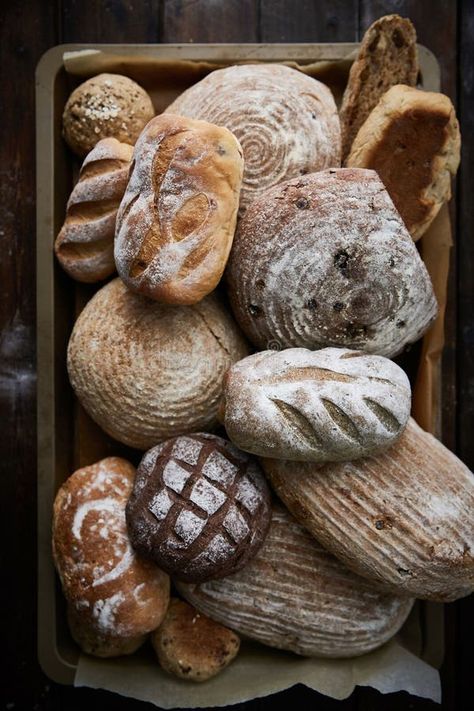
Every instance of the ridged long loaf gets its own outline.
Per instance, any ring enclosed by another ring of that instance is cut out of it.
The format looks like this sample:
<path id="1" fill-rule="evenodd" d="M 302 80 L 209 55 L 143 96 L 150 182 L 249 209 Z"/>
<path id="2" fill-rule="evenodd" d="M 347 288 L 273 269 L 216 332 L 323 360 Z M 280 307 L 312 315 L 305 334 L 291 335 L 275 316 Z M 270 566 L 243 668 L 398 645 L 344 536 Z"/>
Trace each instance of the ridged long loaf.
<path id="1" fill-rule="evenodd" d="M 431 435 L 424 431 L 411 419 L 399 442 L 382 454 L 353 462 L 330 464 L 318 468 L 313 464 L 275 460 L 261 460 L 265 471 L 278 495 L 303 525 L 329 550 L 354 571 L 370 580 L 381 588 L 409 596 L 447 602 L 467 595 L 474 590 L 474 476 L 460 460 Z"/>
<path id="2" fill-rule="evenodd" d="M 348 657 L 363 654 L 378 647 L 394 635 L 400 629 L 412 606 L 413 601 L 375 591 L 371 585 L 351 572 L 317 543 L 284 509 L 277 507 L 274 511 L 267 539 L 258 555 L 240 572 L 225 578 L 197 585 L 178 583 L 178 590 L 196 609 L 241 634 L 270 646 L 292 651 L 303 656 Z"/>

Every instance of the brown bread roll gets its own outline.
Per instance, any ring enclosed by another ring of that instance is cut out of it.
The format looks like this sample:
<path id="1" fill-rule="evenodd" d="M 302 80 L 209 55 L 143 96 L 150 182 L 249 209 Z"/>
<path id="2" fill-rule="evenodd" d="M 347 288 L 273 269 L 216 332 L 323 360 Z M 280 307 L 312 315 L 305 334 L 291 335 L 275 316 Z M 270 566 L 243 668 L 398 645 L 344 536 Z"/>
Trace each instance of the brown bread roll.
<path id="1" fill-rule="evenodd" d="M 261 456 L 318 462 L 351 460 L 386 449 L 399 438 L 410 416 L 411 396 L 409 379 L 401 368 L 388 359 L 345 349 L 328 348 L 316 351 L 299 348 L 277 352 L 266 351 L 251 355 L 232 366 L 226 375 L 223 398 L 224 417 L 223 421 L 229 438 L 240 448 Z"/>
<path id="2" fill-rule="evenodd" d="M 242 150 L 236 138 L 226 128 L 166 113 L 151 120 L 141 134 L 134 151 L 133 167 L 128 185 L 119 210 L 115 242 L 115 257 L 118 273 L 130 289 L 162 302 L 176 304 L 195 304 L 214 289 L 222 276 L 231 247 L 235 229 L 243 167 Z"/>
<path id="3" fill-rule="evenodd" d="M 363 38 L 358 55 L 351 68 L 346 89 L 344 93 L 340 112 L 342 139 L 342 157 L 344 161 L 350 151 L 352 143 L 359 129 L 385 92 L 396 84 L 406 84 L 415 87 L 419 70 L 415 28 L 409 19 L 392 14 L 380 18 L 369 27 Z"/>
<path id="4" fill-rule="evenodd" d="M 144 450 L 174 435 L 213 428 L 217 423 L 217 412 L 225 372 L 231 364 L 248 354 L 248 349 L 232 319 L 216 297 L 211 295 L 195 306 L 164 306 L 129 291 L 120 279 L 115 279 L 104 287 L 89 301 L 76 322 L 68 345 L 68 370 L 71 383 L 78 398 L 89 415 L 112 437 L 133 447 Z"/>
<path id="5" fill-rule="evenodd" d="M 83 159 L 102 138 L 114 137 L 121 142 L 133 145 L 144 127 L 155 114 L 151 99 L 144 89 L 131 79 L 123 75 L 103 73 L 89 79 L 78 86 L 71 94 L 66 103 L 63 114 L 63 135 L 70 148 Z"/>
<path id="6" fill-rule="evenodd" d="M 106 278 L 115 272 L 113 248 L 117 211 L 128 181 L 128 174 L 133 148 L 125 143 L 121 143 L 114 138 L 107 138 L 100 141 L 87 156 L 82 166 L 78 181 L 75 186 L 68 201 L 65 221 L 55 243 L 55 253 L 63 269 L 73 278 L 82 282 L 95 282 Z"/>
<path id="7" fill-rule="evenodd" d="M 268 188 L 290 178 L 334 166 L 340 166 L 340 129 L 336 106 L 331 92 L 324 84 L 296 70 L 280 64 L 253 64 L 228 67 L 214 71 L 180 95 L 165 111 L 171 113 L 208 121 L 227 128 L 233 132 L 242 145 L 245 163 L 240 205 L 241 214 L 251 202 Z"/>
<path id="8" fill-rule="evenodd" d="M 235 633 L 205 616 L 183 601 L 173 598 L 170 603 L 165 619 L 158 629 L 150 637 L 161 667 L 166 671 L 183 679 L 198 682 L 205 681 L 215 676 L 231 663 L 238 653 L 240 646 L 240 639 Z"/>
<path id="9" fill-rule="evenodd" d="M 64 594 L 68 602 L 68 616 L 73 636 L 86 653 L 105 657 L 131 653 L 145 640 L 147 634 L 158 626 L 164 617 L 169 601 L 169 577 L 152 563 L 138 559 L 130 545 L 125 520 L 125 507 L 133 485 L 135 470 L 131 463 L 116 457 L 110 457 L 78 470 L 59 489 L 54 504 L 53 527 L 53 556 L 61 581 Z"/>
<path id="10" fill-rule="evenodd" d="M 397 633 L 410 612 L 412 600 L 378 592 L 366 581 L 353 573 L 326 551 L 283 509 L 279 507 L 274 510 L 268 536 L 260 552 L 242 571 L 228 577 L 200 584 L 177 583 L 178 590 L 196 609 L 241 634 L 270 646 L 291 651 L 304 656 L 337 657 L 357 656 L 377 648 Z"/>
<path id="11" fill-rule="evenodd" d="M 270 523 L 271 513 L 270 491 L 262 472 L 256 461 L 224 439 L 210 434 L 199 433 L 171 439 L 147 452 L 141 461 L 126 512 L 129 533 L 134 548 L 143 555 L 152 559 L 162 568 L 180 580 L 198 582 L 231 574 L 246 565 L 262 545 Z"/>
<path id="12" fill-rule="evenodd" d="M 436 316 L 437 306 L 430 278 L 413 242 L 375 171 L 356 169 L 331 169 L 282 183 L 255 200 L 240 223 L 234 242 L 228 266 L 228 284 L 231 303 L 237 320 L 250 340 L 260 349 L 300 346 L 314 350 L 328 346 L 346 347 L 391 357 L 422 336 Z"/>
<path id="13" fill-rule="evenodd" d="M 434 92 L 425 92 L 401 84 L 391 88 L 381 99 L 357 133 L 347 160 L 347 166 L 374 169 L 380 177 L 410 233 L 415 241 L 423 235 L 439 211 L 441 205 L 451 197 L 451 179 L 456 173 L 460 160 L 460 133 L 454 107 L 447 96 Z"/>
<path id="14" fill-rule="evenodd" d="M 261 460 L 265 471 L 275 491 L 302 524 L 329 550 L 350 568 L 384 589 L 417 598 L 448 602 L 467 595 L 474 590 L 474 477 L 464 464 L 431 435 L 424 431 L 411 419 L 409 424 L 397 444 L 382 454 L 353 462 L 329 464 L 319 468 L 309 463 L 297 463 L 275 459 Z"/>

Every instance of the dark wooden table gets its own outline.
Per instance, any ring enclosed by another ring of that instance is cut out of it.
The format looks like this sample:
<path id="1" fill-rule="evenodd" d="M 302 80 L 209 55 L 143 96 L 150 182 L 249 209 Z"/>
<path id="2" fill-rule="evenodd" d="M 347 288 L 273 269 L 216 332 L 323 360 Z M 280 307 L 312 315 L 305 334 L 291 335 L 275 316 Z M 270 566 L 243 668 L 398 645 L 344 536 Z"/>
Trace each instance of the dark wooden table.
<path id="1" fill-rule="evenodd" d="M 456 103 L 463 133 L 462 167 L 457 182 L 457 200 L 452 205 L 452 217 L 457 227 L 452 264 L 443 373 L 443 439 L 474 470 L 474 302 L 473 285 L 474 253 L 474 140 L 474 0 L 232 0 L 18 0 L 1 6 L 0 64 L 2 97 L 0 224 L 0 382 L 2 526 L 2 646 L 8 662 L 0 689 L 4 709 L 71 711 L 87 707 L 128 711 L 154 707 L 101 692 L 63 687 L 49 681 L 39 667 L 36 654 L 36 443 L 35 302 L 35 200 L 34 69 L 41 55 L 50 47 L 65 42 L 156 43 L 179 42 L 341 42 L 358 40 L 369 24 L 379 16 L 395 11 L 413 19 L 420 41 L 435 53 L 442 67 L 442 88 Z M 446 657 L 442 668 L 443 708 L 454 710 L 473 707 L 473 663 L 474 601 L 472 597 L 446 607 Z M 238 708 L 271 709 L 276 704 L 325 709 L 436 709 L 436 705 L 403 693 L 384 696 L 373 690 L 359 689 L 346 702 L 335 702 L 299 686 L 286 692 Z"/>

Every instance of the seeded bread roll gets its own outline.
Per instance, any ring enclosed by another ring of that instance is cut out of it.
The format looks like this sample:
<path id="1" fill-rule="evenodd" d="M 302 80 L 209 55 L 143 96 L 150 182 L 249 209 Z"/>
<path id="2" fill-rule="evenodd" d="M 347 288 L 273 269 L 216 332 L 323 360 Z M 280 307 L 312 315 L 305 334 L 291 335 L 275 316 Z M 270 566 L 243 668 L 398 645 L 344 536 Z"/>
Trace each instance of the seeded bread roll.
<path id="1" fill-rule="evenodd" d="M 103 73 L 91 78 L 79 85 L 71 94 L 65 106 L 63 114 L 63 135 L 70 148 L 83 159 L 102 138 L 114 137 L 121 142 L 134 145 L 143 128 L 154 115 L 154 109 L 150 98 L 144 89 L 131 79 L 123 75 Z"/>
<path id="2" fill-rule="evenodd" d="M 352 462 L 316 466 L 310 463 L 298 463 L 273 459 L 261 460 L 265 471 L 276 492 L 305 528 L 345 564 L 383 589 L 418 598 L 448 602 L 467 595 L 474 590 L 474 476 L 460 460 L 431 435 L 424 431 L 411 419 L 409 424 L 397 443 L 383 454 Z"/>
<path id="3" fill-rule="evenodd" d="M 358 55 L 351 68 L 346 89 L 344 93 L 340 112 L 342 139 L 342 157 L 344 161 L 350 151 L 352 143 L 359 129 L 385 92 L 396 84 L 406 84 L 415 87 L 419 70 L 415 28 L 409 19 L 393 14 L 380 18 L 369 27 L 363 38 Z"/>
<path id="4" fill-rule="evenodd" d="M 200 613 L 187 603 L 176 598 L 171 600 L 168 611 L 162 624 L 150 637 L 161 667 L 166 671 L 183 679 L 198 682 L 205 681 L 215 676 L 231 663 L 238 653 L 240 646 L 240 639 L 235 633 Z"/>
<path id="5" fill-rule="evenodd" d="M 211 295 L 195 306 L 164 306 L 129 291 L 119 278 L 105 286 L 89 301 L 76 322 L 68 345 L 68 370 L 71 383 L 78 398 L 87 412 L 109 435 L 130 446 L 145 450 L 173 436 L 188 432 L 211 429 L 217 424 L 217 410 L 222 391 L 224 374 L 232 363 L 248 354 L 248 349 L 235 324 L 217 298 Z"/>
<path id="6" fill-rule="evenodd" d="M 122 458 L 110 457 L 78 470 L 61 486 L 54 503 L 53 534 L 53 555 L 68 605 L 68 616 L 73 636 L 86 653 L 104 657 L 131 653 L 143 643 L 147 634 L 159 625 L 164 617 L 169 601 L 169 577 L 152 563 L 138 559 L 131 548 L 126 528 L 125 506 L 132 489 L 135 472 L 134 467 Z"/>
<path id="7" fill-rule="evenodd" d="M 377 648 L 397 633 L 411 610 L 412 601 L 374 590 L 372 585 L 353 573 L 320 546 L 283 508 L 278 507 L 274 510 L 268 535 L 262 548 L 253 560 L 241 571 L 225 578 L 200 584 L 177 583 L 178 590 L 196 609 L 240 634 L 270 646 L 291 651 L 304 656 L 332 657 L 336 658 L 357 656 Z"/>
<path id="8" fill-rule="evenodd" d="M 236 318 L 245 333 L 258 349 L 298 347 L 314 350 L 328 346 L 345 347 L 391 357 L 423 335 L 437 314 L 437 305 L 429 275 L 408 232 L 375 171 L 349 168 L 324 171 L 282 183 L 255 200 L 239 224 L 228 265 L 228 291 Z"/>
<path id="9" fill-rule="evenodd" d="M 328 348 L 313 352 L 303 349 L 288 349 L 280 352 L 266 351 L 251 355 L 232 366 L 226 374 L 224 392 L 224 424 L 229 437 L 239 448 L 261 456 L 318 462 L 351 460 L 381 451 L 395 442 L 401 434 L 409 418 L 411 401 L 409 379 L 400 367 L 388 359 L 345 349 Z"/>
<path id="10" fill-rule="evenodd" d="M 251 202 L 268 188 L 290 178 L 340 164 L 340 127 L 336 106 L 331 92 L 324 84 L 294 69 L 278 64 L 252 64 L 227 67 L 214 71 L 180 95 L 165 111 L 207 121 L 228 128 L 242 144 L 245 165 L 240 203 L 241 215 Z"/>
<path id="11" fill-rule="evenodd" d="M 166 113 L 151 120 L 140 136 L 134 151 L 133 170 L 119 210 L 115 242 L 115 259 L 118 273 L 131 290 L 162 302 L 176 304 L 194 304 L 201 300 L 215 288 L 223 273 L 234 237 L 243 167 L 242 150 L 237 140 L 228 129 Z"/>
<path id="12" fill-rule="evenodd" d="M 347 166 L 374 169 L 381 179 L 414 240 L 418 240 L 426 231 L 438 212 L 442 204 L 451 198 L 451 180 L 459 167 L 461 138 L 454 107 L 448 97 L 438 93 L 421 91 L 404 85 L 398 85 L 391 88 L 380 100 L 358 132 L 347 160 Z"/>
<path id="13" fill-rule="evenodd" d="M 128 181 L 128 174 L 133 148 L 127 144 L 121 143 L 114 138 L 108 138 L 100 141 L 87 156 L 82 166 L 78 181 L 75 186 L 68 201 L 65 222 L 55 242 L 55 253 L 63 269 L 74 279 L 87 283 L 99 281 L 108 277 L 115 271 L 113 248 L 117 211 Z"/>

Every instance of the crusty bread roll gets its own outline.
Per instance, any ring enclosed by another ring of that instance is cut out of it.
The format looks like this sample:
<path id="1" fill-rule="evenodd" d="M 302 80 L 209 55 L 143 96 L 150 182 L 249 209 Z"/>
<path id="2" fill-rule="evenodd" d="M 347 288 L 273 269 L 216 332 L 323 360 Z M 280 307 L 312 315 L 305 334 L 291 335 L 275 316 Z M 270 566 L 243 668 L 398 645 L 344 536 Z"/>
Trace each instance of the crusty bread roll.
<path id="1" fill-rule="evenodd" d="M 448 602 L 467 595 L 474 590 L 474 477 L 464 464 L 431 435 L 425 432 L 412 419 L 398 442 L 384 454 L 352 462 L 325 465 L 321 468 L 309 463 L 297 463 L 275 459 L 262 460 L 265 471 L 278 495 L 304 526 L 329 550 L 356 572 L 387 590 L 419 598 Z"/>
<path id="2" fill-rule="evenodd" d="M 92 150 L 99 140 L 109 137 L 114 137 L 121 142 L 133 145 L 144 127 L 155 114 L 151 99 L 144 89 L 128 77 L 122 75 L 103 73 L 89 79 L 78 86 L 71 94 L 66 103 L 63 114 L 63 135 L 70 148 L 79 156 L 83 158 Z"/>
<path id="3" fill-rule="evenodd" d="M 240 646 L 240 639 L 234 632 L 199 613 L 191 606 L 175 597 L 170 603 L 165 619 L 158 629 L 150 637 L 161 667 L 166 671 L 183 679 L 198 682 L 205 681 L 215 676 L 231 663 L 238 653 Z"/>
<path id="4" fill-rule="evenodd" d="M 241 634 L 270 646 L 292 651 L 303 656 L 338 657 L 349 657 L 363 654 L 380 646 L 398 631 L 407 617 L 412 606 L 412 601 L 389 594 L 379 593 L 366 581 L 353 573 L 326 551 L 283 508 L 277 507 L 274 511 L 268 536 L 260 552 L 243 570 L 229 577 L 196 585 L 177 582 L 178 590 L 196 609 Z"/>
<path id="5" fill-rule="evenodd" d="M 147 634 L 159 625 L 164 617 L 169 601 L 169 577 L 154 565 L 136 557 L 129 542 L 125 519 L 125 506 L 133 485 L 135 470 L 131 463 L 116 457 L 110 457 L 78 470 L 59 489 L 54 504 L 53 527 L 53 554 L 69 609 L 68 616 L 73 636 L 85 652 L 103 657 L 131 653 L 145 640 Z"/>
<path id="6" fill-rule="evenodd" d="M 451 179 L 456 173 L 460 160 L 460 131 L 454 107 L 448 97 L 440 93 L 423 91 L 403 85 L 395 85 L 384 95 L 361 127 L 354 140 L 347 162 L 348 166 L 374 169 L 382 180 L 404 222 L 415 241 L 423 235 L 437 214 L 442 204 L 451 197 Z"/>
<path id="7" fill-rule="evenodd" d="M 345 349 L 328 348 L 316 351 L 299 348 L 277 352 L 266 351 L 251 355 L 232 366 L 226 376 L 223 396 L 224 424 L 229 437 L 239 448 L 261 456 L 320 462 L 348 460 L 366 456 L 385 449 L 396 441 L 401 434 L 410 416 L 411 397 L 408 377 L 400 367 L 388 359 Z"/>
<path id="8" fill-rule="evenodd" d="M 82 282 L 95 282 L 110 276 L 115 270 L 113 248 L 117 211 L 128 181 L 128 174 L 133 148 L 128 144 L 119 142 L 114 137 L 101 140 L 87 156 L 82 166 L 78 181 L 73 190 L 68 201 L 65 221 L 55 243 L 55 253 L 63 269 L 73 278 Z"/>
<path id="9" fill-rule="evenodd" d="M 348 168 L 327 170 L 282 183 L 255 200 L 240 223 L 234 241 L 228 267 L 228 283 L 231 302 L 237 320 L 250 340 L 260 349 L 300 346 L 313 350 L 327 346 L 340 346 L 391 357 L 422 336 L 436 316 L 437 306 L 430 278 L 413 242 L 375 171 Z"/>
<path id="10" fill-rule="evenodd" d="M 234 237 L 243 167 L 242 150 L 237 140 L 226 128 L 170 114 L 163 114 L 150 121 L 141 134 L 134 151 L 133 170 L 118 213 L 115 243 L 115 257 L 118 273 L 130 289 L 162 302 L 176 304 L 195 304 L 214 289 L 222 276 Z"/>
<path id="11" fill-rule="evenodd" d="M 340 165 L 340 129 L 336 106 L 331 92 L 324 84 L 296 70 L 280 64 L 252 64 L 228 67 L 214 71 L 180 95 L 165 111 L 207 121 L 229 128 L 242 144 L 245 162 L 240 207 L 241 214 L 251 202 L 268 188 L 287 179 L 326 168 Z"/>
<path id="12" fill-rule="evenodd" d="M 248 349 L 232 319 L 216 297 L 211 295 L 195 306 L 164 306 L 129 291 L 120 279 L 115 279 L 100 290 L 88 303 L 76 322 L 68 345 L 68 370 L 71 383 L 81 403 L 90 416 L 112 437 L 130 446 L 145 450 L 175 435 L 213 428 L 217 423 L 217 411 L 225 372 L 231 364 L 248 354 Z"/>
<path id="13" fill-rule="evenodd" d="M 419 70 L 418 63 L 415 28 L 409 19 L 393 14 L 379 18 L 368 29 L 363 38 L 358 55 L 351 68 L 340 111 L 342 142 L 342 156 L 343 160 L 347 157 L 354 139 L 359 129 L 384 93 L 395 84 L 406 84 L 415 87 Z"/>

